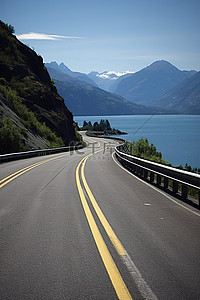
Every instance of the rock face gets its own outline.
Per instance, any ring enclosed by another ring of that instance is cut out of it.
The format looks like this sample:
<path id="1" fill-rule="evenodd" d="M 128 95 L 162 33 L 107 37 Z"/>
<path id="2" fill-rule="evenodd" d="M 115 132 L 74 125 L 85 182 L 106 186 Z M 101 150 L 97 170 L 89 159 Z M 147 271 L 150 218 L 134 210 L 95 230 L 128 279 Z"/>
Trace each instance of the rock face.
<path id="1" fill-rule="evenodd" d="M 73 124 L 73 117 L 71 112 L 67 108 L 64 103 L 64 101 L 58 94 L 56 88 L 51 81 L 50 77 L 43 63 L 42 57 L 37 55 L 34 51 L 16 39 L 9 27 L 9 26 L 0 21 L 0 84 L 6 85 L 7 90 L 9 89 L 15 92 L 22 102 L 28 109 L 34 113 L 40 123 L 45 123 L 56 135 L 61 137 L 66 145 L 75 140 L 75 134 Z M 10 107 L 12 108 L 12 104 L 10 103 Z M 9 99 L 7 99 L 9 104 Z"/>

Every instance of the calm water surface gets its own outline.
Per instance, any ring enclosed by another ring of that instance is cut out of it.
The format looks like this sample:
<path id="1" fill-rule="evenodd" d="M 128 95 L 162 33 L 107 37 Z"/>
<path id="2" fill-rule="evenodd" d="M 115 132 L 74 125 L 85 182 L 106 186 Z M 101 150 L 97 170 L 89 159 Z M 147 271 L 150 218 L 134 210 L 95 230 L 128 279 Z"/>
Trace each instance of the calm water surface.
<path id="1" fill-rule="evenodd" d="M 153 116 L 153 117 L 145 115 L 124 115 L 120 116 L 77 116 L 73 118 L 81 127 L 84 120 L 93 122 L 103 119 L 108 119 L 112 127 L 128 133 L 127 135 L 119 136 L 129 141 L 135 141 L 142 137 L 148 139 L 149 143 L 153 143 L 159 151 L 163 154 L 163 158 L 175 166 L 181 165 L 185 166 L 186 163 L 194 167 L 200 168 L 200 115 L 185 115 Z"/>

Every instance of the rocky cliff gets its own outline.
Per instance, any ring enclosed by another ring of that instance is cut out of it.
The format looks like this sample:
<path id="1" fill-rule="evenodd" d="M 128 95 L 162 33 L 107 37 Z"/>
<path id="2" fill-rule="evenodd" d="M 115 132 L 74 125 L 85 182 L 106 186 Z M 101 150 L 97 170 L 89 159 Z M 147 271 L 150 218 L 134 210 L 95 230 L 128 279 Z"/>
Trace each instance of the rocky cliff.
<path id="1" fill-rule="evenodd" d="M 12 26 L 9 26 L 0 21 L 0 87 L 1 99 L 4 99 L 4 110 L 0 106 L 1 114 L 1 122 L 8 114 L 5 113 L 6 107 L 15 114 L 28 132 L 26 143 L 29 149 L 28 140 L 29 133 L 42 137 L 45 141 L 47 146 L 55 134 L 66 145 L 75 140 L 75 134 L 73 124 L 73 117 L 71 113 L 64 104 L 64 100 L 58 95 L 56 88 L 53 84 L 47 71 L 43 63 L 43 59 L 32 50 L 21 42 L 14 36 Z M 13 119 L 14 125 L 19 126 L 14 119 Z"/>

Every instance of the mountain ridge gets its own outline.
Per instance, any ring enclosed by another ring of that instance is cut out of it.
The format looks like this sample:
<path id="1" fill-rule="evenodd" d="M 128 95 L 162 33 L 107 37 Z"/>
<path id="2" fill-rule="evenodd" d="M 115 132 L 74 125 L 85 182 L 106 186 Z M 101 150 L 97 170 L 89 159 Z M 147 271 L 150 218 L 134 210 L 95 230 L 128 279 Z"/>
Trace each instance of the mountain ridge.
<path id="1" fill-rule="evenodd" d="M 164 95 L 153 102 L 152 105 L 154 105 L 157 107 L 161 107 L 166 109 L 175 110 L 183 114 L 200 114 L 200 71 L 189 78 L 185 79 L 183 82 L 179 83 L 176 87 L 164 94 Z"/>
<path id="2" fill-rule="evenodd" d="M 75 72 L 69 69 L 63 62 L 59 64 L 57 62 L 53 61 L 53 62 L 48 63 L 44 63 L 48 70 L 48 68 L 54 69 L 65 74 L 70 75 L 70 76 L 75 78 L 79 80 L 95 86 L 97 86 L 95 82 L 84 73 L 79 72 Z"/>
<path id="3" fill-rule="evenodd" d="M 133 102 L 145 105 L 150 106 L 154 100 L 161 96 L 169 90 L 173 88 L 182 81 L 189 77 L 193 75 L 197 71 L 182 71 L 177 68 L 167 61 L 161 60 L 162 61 L 157 61 L 137 72 L 125 79 L 120 82 L 119 83 L 114 92 Z"/>
<path id="4" fill-rule="evenodd" d="M 71 110 L 74 115 L 101 115 L 138 114 L 147 114 L 158 113 L 158 114 L 166 112 L 164 110 L 150 107 L 148 108 L 144 106 L 135 104 L 131 102 L 116 94 L 111 93 L 94 86 L 78 80 L 77 78 L 73 78 L 69 76 L 51 68 L 47 64 L 47 69 L 50 75 L 54 79 L 56 87 L 59 93 L 63 98 L 67 106 Z"/>

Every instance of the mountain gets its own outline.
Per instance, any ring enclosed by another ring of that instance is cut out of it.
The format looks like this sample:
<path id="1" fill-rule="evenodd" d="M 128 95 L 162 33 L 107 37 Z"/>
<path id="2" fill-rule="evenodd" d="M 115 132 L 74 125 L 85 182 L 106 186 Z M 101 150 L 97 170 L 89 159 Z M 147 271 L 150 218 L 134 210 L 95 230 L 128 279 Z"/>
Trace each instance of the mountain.
<path id="1" fill-rule="evenodd" d="M 182 114 L 200 114 L 200 72 L 199 72 L 187 79 L 182 82 L 173 89 L 169 91 L 161 97 L 153 102 L 152 105 L 176 111 Z"/>
<path id="2" fill-rule="evenodd" d="M 57 80 L 59 81 L 66 82 L 83 87 L 87 87 L 92 85 L 75 77 L 73 77 L 67 74 L 55 69 L 50 67 L 47 65 L 46 67 L 48 72 L 53 80 Z"/>
<path id="3" fill-rule="evenodd" d="M 57 70 L 50 68 L 47 64 L 47 68 L 50 75 L 54 79 L 56 87 L 59 93 L 63 98 L 67 107 L 71 110 L 74 115 L 109 115 L 132 114 L 145 114 L 162 113 L 165 111 L 161 109 L 152 108 L 148 108 L 144 106 L 135 104 L 122 98 L 121 96 L 107 92 L 106 91 L 72 77 Z"/>
<path id="4" fill-rule="evenodd" d="M 16 137 L 21 141 L 21 145 L 15 151 L 23 149 L 27 150 L 33 148 L 67 145 L 76 139 L 73 124 L 73 116 L 64 103 L 64 101 L 58 94 L 55 86 L 52 84 L 51 79 L 43 63 L 42 57 L 37 55 L 34 51 L 19 41 L 14 35 L 14 31 L 13 27 L 0 21 L 0 112 L 0 125 L 1 137 L 0 144 L 4 142 L 3 137 L 10 142 L 10 151 L 14 144 L 12 141 L 12 131 L 16 133 Z"/>
<path id="5" fill-rule="evenodd" d="M 94 71 L 86 75 L 95 82 L 100 88 L 111 92 L 115 90 L 115 85 L 117 81 L 119 83 L 121 80 L 126 78 L 130 76 L 133 73 L 127 72 L 123 73 L 112 71 L 106 71 L 102 73 L 99 73 Z"/>
<path id="6" fill-rule="evenodd" d="M 45 63 L 45 65 L 47 69 L 49 68 L 54 69 L 58 71 L 71 76 L 72 77 L 76 78 L 81 81 L 85 82 L 92 85 L 97 86 L 97 84 L 84 73 L 76 72 L 71 71 L 64 63 L 58 64 L 54 61 L 55 62 Z"/>
<path id="7" fill-rule="evenodd" d="M 170 63 L 166 61 L 162 60 L 161 61 L 157 61 L 145 68 L 120 81 L 116 88 L 115 88 L 114 92 L 131 101 L 140 104 L 144 105 L 151 106 L 153 101 L 158 98 L 184 80 L 190 77 L 196 73 L 195 71 L 181 71 Z"/>
<path id="8" fill-rule="evenodd" d="M 135 104 L 125 99 L 118 95 L 107 92 L 101 89 L 97 88 L 93 86 L 89 86 L 86 88 L 72 84 L 67 82 L 63 82 L 55 80 L 55 84 L 59 93 L 64 99 L 67 106 L 72 111 L 74 115 L 112 115 L 135 114 L 154 114 L 167 113 L 163 109 L 159 109 L 155 108 L 147 107 L 141 105 Z"/>

